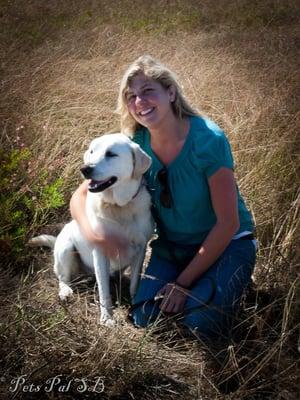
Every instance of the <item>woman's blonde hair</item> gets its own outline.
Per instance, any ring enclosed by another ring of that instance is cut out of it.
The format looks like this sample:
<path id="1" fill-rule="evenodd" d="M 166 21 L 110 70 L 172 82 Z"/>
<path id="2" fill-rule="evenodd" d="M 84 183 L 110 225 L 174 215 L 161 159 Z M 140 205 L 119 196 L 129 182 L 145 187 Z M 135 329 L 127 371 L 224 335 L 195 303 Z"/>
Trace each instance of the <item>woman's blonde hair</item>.
<path id="1" fill-rule="evenodd" d="M 198 115 L 200 114 L 190 106 L 184 96 L 175 74 L 165 66 L 148 55 L 143 55 L 133 62 L 126 71 L 121 81 L 116 112 L 120 115 L 121 121 L 121 131 L 126 134 L 133 135 L 140 126 L 130 114 L 127 106 L 126 95 L 132 81 L 138 74 L 142 73 L 147 77 L 160 83 L 163 87 L 167 89 L 172 85 L 176 91 L 175 101 L 171 103 L 174 114 L 181 119 L 184 117 Z"/>

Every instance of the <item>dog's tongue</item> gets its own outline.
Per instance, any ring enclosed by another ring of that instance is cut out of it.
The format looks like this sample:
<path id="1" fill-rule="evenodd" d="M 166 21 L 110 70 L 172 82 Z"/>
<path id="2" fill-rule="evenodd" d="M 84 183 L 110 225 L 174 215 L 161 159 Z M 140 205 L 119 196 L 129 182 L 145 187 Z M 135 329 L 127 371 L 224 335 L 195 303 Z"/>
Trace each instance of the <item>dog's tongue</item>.
<path id="1" fill-rule="evenodd" d="M 100 192 L 106 189 L 116 182 L 117 181 L 117 177 L 113 176 L 105 180 L 90 180 L 89 185 L 89 191 L 94 192 Z"/>
<path id="2" fill-rule="evenodd" d="M 94 189 L 98 187 L 108 181 L 109 181 L 109 179 L 107 180 L 90 180 L 89 184 L 89 188 Z"/>

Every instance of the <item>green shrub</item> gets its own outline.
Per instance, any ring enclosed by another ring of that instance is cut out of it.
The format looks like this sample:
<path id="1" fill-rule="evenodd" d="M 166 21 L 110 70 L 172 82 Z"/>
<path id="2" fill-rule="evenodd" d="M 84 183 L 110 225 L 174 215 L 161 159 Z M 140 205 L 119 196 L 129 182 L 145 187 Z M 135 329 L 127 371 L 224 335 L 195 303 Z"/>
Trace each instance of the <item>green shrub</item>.
<path id="1" fill-rule="evenodd" d="M 62 178 L 53 178 L 45 169 L 34 172 L 29 168 L 31 164 L 32 155 L 29 149 L 24 147 L 20 147 L 9 152 L 1 151 L 0 156 L 1 167 L 0 174 L 0 201 L 2 208 L 2 216 L 0 226 L 0 250 L 4 257 L 4 264 L 9 263 L 14 266 L 25 260 L 24 249 L 24 245 L 34 225 L 35 227 L 45 223 L 46 219 L 49 220 L 52 211 L 61 208 L 65 203 L 62 192 L 63 182 Z"/>

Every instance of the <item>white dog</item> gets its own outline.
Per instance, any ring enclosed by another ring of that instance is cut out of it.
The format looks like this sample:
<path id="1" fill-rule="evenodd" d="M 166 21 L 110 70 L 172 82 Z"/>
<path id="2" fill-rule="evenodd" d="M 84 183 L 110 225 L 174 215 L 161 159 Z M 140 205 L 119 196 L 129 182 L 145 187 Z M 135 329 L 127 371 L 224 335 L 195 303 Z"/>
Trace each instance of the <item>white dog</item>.
<path id="1" fill-rule="evenodd" d="M 113 271 L 121 270 L 130 265 L 131 269 L 130 292 L 132 298 L 136 291 L 145 254 L 146 245 L 152 234 L 153 226 L 150 209 L 150 197 L 143 180 L 143 173 L 151 166 L 151 158 L 136 144 L 123 134 L 116 133 L 104 135 L 92 141 L 89 148 L 84 155 L 84 166 L 81 170 L 85 178 L 90 180 L 86 206 L 86 211 L 91 225 L 95 233 L 100 232 L 121 232 L 126 235 L 130 242 L 130 246 L 127 257 L 110 260 L 106 258 L 99 247 L 93 247 L 82 234 L 76 221 L 74 220 L 64 226 L 58 236 L 42 235 L 32 239 L 29 243 L 33 246 L 43 245 L 54 248 L 54 271 L 59 280 L 59 297 L 63 300 L 67 299 L 73 292 L 70 283 L 79 274 L 81 263 L 89 271 L 95 274 L 99 292 L 101 323 L 108 325 L 113 325 L 111 296 L 110 295 L 109 276 Z M 79 261 L 76 251 L 81 255 Z"/>

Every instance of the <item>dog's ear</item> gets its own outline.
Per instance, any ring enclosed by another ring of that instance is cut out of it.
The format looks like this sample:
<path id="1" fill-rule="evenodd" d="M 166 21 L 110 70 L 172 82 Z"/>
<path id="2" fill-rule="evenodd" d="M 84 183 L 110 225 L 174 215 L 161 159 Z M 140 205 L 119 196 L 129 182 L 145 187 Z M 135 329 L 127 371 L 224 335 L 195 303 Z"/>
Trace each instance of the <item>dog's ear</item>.
<path id="1" fill-rule="evenodd" d="M 132 150 L 133 160 L 133 168 L 132 177 L 133 179 L 137 179 L 141 177 L 149 168 L 152 162 L 152 160 L 140 147 L 140 146 L 133 142 L 132 142 L 131 146 Z"/>

